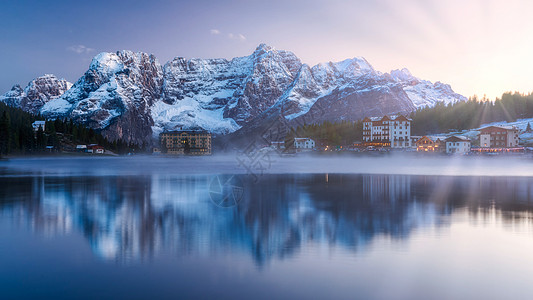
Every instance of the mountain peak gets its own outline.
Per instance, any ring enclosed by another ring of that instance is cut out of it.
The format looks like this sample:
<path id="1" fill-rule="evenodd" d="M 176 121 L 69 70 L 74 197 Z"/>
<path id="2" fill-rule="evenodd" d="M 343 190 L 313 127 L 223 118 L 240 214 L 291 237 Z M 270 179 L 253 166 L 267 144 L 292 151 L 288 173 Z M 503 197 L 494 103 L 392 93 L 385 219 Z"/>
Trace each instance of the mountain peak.
<path id="1" fill-rule="evenodd" d="M 347 77 L 360 76 L 367 73 L 375 73 L 375 70 L 365 58 L 361 57 L 353 57 L 355 58 L 348 59 L 335 63 L 334 64 L 335 68 L 342 74 L 349 76 Z"/>
<path id="2" fill-rule="evenodd" d="M 21 86 L 19 85 L 21 84 L 17 84 L 13 85 L 13 86 L 10 91 L 18 91 L 16 92 L 20 91 L 21 92 L 23 90 Z"/>
<path id="3" fill-rule="evenodd" d="M 92 61 L 89 68 L 93 70 L 98 70 L 104 74 L 110 75 L 115 73 L 123 69 L 123 64 L 120 58 L 117 53 L 103 52 L 95 56 Z"/>
<path id="4" fill-rule="evenodd" d="M 254 54 L 258 55 L 262 55 L 262 54 L 270 52 L 274 50 L 275 50 L 275 48 L 264 43 L 262 43 L 255 49 Z"/>
<path id="5" fill-rule="evenodd" d="M 400 70 L 396 69 L 391 71 L 390 74 L 393 78 L 394 80 L 403 82 L 418 81 L 418 78 L 417 78 L 411 74 L 411 73 L 407 68 L 403 68 Z"/>
<path id="6" fill-rule="evenodd" d="M 256 51 L 262 51 L 260 50 L 269 51 L 274 49 L 274 48 L 265 43 L 262 43 L 257 46 Z"/>
<path id="7" fill-rule="evenodd" d="M 45 74 L 36 78 L 54 78 L 52 79 L 58 78 L 53 74 Z"/>

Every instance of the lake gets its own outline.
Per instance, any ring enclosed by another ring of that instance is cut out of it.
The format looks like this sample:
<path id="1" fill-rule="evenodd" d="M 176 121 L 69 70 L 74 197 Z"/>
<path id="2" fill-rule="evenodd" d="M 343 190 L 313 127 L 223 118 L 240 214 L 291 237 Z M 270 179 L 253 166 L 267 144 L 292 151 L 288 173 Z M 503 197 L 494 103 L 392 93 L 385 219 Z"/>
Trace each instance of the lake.
<path id="1" fill-rule="evenodd" d="M 522 176 L 439 175 L 413 171 L 410 164 L 405 174 L 361 174 L 354 163 L 353 172 L 331 172 L 301 171 L 296 163 L 271 164 L 271 169 L 255 175 L 214 158 L 169 159 L 136 158 L 66 159 L 43 158 L 14 160 L 0 163 L 0 293 L 2 299 L 95 299 L 199 299 L 203 298 L 260 299 L 522 299 L 533 296 L 533 180 L 524 168 Z M 505 165 L 506 161 L 488 160 L 494 165 Z M 479 165 L 478 161 L 458 165 Z"/>

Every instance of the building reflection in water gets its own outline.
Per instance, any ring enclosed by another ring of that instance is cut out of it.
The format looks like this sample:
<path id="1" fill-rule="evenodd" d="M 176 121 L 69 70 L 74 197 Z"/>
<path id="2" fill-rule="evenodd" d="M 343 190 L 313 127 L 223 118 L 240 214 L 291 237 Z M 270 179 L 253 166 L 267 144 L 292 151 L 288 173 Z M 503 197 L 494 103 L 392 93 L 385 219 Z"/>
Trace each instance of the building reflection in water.
<path id="1" fill-rule="evenodd" d="M 237 177 L 239 193 L 236 205 L 227 207 L 218 206 L 213 200 L 212 176 L 175 176 L 171 175 L 90 177 L 1 177 L 0 216 L 17 224 L 28 226 L 38 233 L 51 236 L 61 234 L 81 232 L 97 255 L 103 258 L 122 262 L 147 259 L 163 251 L 169 251 L 178 255 L 201 254 L 209 255 L 227 252 L 249 254 L 259 266 L 273 259 L 283 259 L 296 253 L 305 245 L 313 244 L 344 248 L 353 252 L 362 251 L 378 236 L 399 240 L 407 238 L 414 229 L 446 226 L 455 211 L 466 211 L 469 217 L 480 222 L 496 215 L 508 224 L 522 223 L 531 219 L 533 208 L 533 182 L 526 178 L 406 176 L 396 175 L 323 175 L 266 175 L 257 183 L 246 176 Z M 231 192 L 236 190 L 232 187 L 224 190 Z"/>

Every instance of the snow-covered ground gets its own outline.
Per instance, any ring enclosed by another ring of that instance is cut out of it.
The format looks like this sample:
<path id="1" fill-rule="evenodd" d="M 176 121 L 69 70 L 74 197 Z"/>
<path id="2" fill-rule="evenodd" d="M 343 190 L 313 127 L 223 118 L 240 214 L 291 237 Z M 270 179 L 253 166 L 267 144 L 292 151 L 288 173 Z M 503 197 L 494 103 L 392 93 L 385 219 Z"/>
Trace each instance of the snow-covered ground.
<path id="1" fill-rule="evenodd" d="M 155 103 L 151 110 L 152 117 L 155 123 L 152 129 L 154 137 L 158 137 L 160 133 L 166 130 L 175 130 L 181 128 L 202 128 L 212 133 L 221 134 L 225 134 L 233 132 L 241 127 L 232 119 L 223 117 L 224 109 L 221 108 L 214 110 L 203 109 L 200 102 L 196 99 L 190 98 L 186 98 L 173 105 L 159 101 Z"/>
<path id="2" fill-rule="evenodd" d="M 533 126 L 533 118 L 528 118 L 526 119 L 519 119 L 514 122 L 505 122 L 505 121 L 489 123 L 484 124 L 478 128 L 456 132 L 445 133 L 432 135 L 429 137 L 443 139 L 452 136 L 461 136 L 466 137 L 472 140 L 472 141 L 477 140 L 480 132 L 479 129 L 490 126 L 514 126 L 518 128 L 520 132 L 519 134 L 520 144 L 526 144 L 533 143 L 533 133 L 525 133 L 528 123 L 531 123 L 531 126 Z"/>

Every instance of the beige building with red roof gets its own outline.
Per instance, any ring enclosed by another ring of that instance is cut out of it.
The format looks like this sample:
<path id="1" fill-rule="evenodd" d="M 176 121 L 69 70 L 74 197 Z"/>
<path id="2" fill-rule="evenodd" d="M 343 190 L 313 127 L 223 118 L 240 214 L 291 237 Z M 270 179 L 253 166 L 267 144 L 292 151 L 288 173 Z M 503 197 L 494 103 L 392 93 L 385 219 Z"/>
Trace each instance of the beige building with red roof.
<path id="1" fill-rule="evenodd" d="M 445 151 L 445 147 L 444 143 L 441 139 L 437 138 L 433 138 L 428 136 L 424 136 L 422 137 L 416 141 L 416 148 L 418 152 L 441 152 Z"/>
<path id="2" fill-rule="evenodd" d="M 518 137 L 519 132 L 516 127 L 504 126 L 490 126 L 480 129 L 480 136 L 479 134 L 480 142 L 480 147 L 485 148 L 507 148 L 518 147 L 519 140 Z"/>

